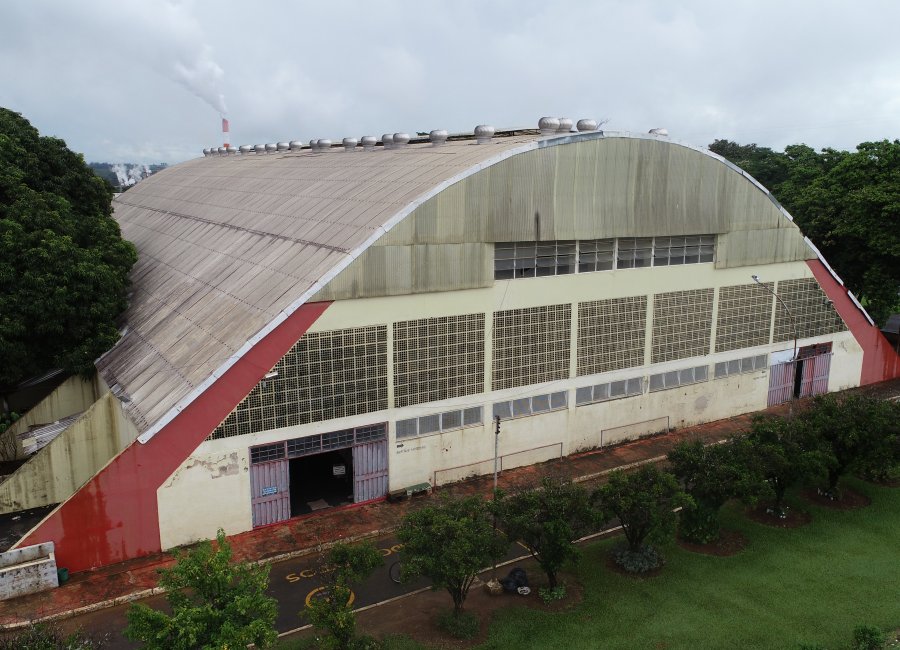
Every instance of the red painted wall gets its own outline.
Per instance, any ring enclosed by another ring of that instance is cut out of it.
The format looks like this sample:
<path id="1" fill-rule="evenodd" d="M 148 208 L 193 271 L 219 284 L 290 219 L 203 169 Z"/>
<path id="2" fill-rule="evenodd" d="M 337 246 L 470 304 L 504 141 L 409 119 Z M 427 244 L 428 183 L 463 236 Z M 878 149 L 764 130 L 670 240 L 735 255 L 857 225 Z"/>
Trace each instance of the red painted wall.
<path id="1" fill-rule="evenodd" d="M 817 260 L 807 261 L 815 277 L 838 312 L 848 326 L 857 341 L 863 349 L 863 362 L 860 380 L 861 386 L 900 377 L 900 357 L 893 349 L 878 327 L 870 324 L 869 322 L 848 296 L 846 288 L 838 283 L 821 261 Z"/>
<path id="2" fill-rule="evenodd" d="M 58 565 L 77 572 L 161 551 L 157 499 L 157 489 L 252 389 L 262 377 L 296 342 L 328 307 L 330 302 L 304 304 L 230 368 L 225 374 L 145 444 L 135 441 L 41 523 L 33 532 L 20 542 L 22 546 L 54 540 Z"/>

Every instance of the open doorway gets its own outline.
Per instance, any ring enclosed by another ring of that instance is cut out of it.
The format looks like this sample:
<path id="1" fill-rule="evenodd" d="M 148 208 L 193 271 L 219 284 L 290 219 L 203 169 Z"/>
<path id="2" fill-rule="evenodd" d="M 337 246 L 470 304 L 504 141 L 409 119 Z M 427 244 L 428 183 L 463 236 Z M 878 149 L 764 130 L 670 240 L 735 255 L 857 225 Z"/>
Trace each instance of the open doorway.
<path id="1" fill-rule="evenodd" d="M 347 448 L 290 459 L 290 492 L 291 516 L 296 516 L 328 508 L 354 503 L 353 488 L 353 466 L 351 449 Z"/>
<path id="2" fill-rule="evenodd" d="M 386 423 L 380 423 L 318 434 L 252 447 L 250 451 L 252 521 L 254 527 L 266 525 L 304 514 L 384 497 L 388 487 L 387 428 Z"/>

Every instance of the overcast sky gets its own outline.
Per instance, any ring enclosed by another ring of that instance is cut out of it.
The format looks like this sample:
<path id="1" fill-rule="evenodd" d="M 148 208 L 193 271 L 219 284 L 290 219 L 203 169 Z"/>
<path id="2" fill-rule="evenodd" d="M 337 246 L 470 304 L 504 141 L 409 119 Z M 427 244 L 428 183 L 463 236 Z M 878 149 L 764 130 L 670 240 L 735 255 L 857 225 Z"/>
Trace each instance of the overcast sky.
<path id="1" fill-rule="evenodd" d="M 470 131 L 475 125 L 534 126 L 542 115 L 609 119 L 605 129 L 644 132 L 653 127 L 667 127 L 673 139 L 703 146 L 720 137 L 779 148 L 795 143 L 851 149 L 861 141 L 900 137 L 900 2 L 799 0 L 614 1 L 450 0 L 267 1 L 227 0 L 0 0 L 0 105 L 24 114 L 44 134 L 59 136 L 89 161 L 176 162 L 200 155 L 203 147 L 222 144 L 219 112 L 227 113 L 233 145 L 431 130 Z"/>

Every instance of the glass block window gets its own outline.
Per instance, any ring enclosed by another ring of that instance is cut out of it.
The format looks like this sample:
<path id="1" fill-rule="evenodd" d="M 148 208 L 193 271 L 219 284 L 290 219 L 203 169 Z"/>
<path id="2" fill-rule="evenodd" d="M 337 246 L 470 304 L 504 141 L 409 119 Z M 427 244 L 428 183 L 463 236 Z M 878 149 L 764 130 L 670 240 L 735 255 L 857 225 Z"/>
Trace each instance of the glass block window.
<path id="1" fill-rule="evenodd" d="M 597 239 L 595 240 L 580 240 L 578 243 L 578 273 L 601 271 L 614 269 L 615 264 L 615 239 Z"/>
<path id="2" fill-rule="evenodd" d="M 481 425 L 483 421 L 483 408 L 479 406 L 460 410 L 454 410 L 436 414 L 396 421 L 396 435 L 397 439 L 411 438 L 432 433 L 442 432 Z"/>
<path id="3" fill-rule="evenodd" d="M 268 461 L 281 459 L 285 457 L 285 447 L 283 443 L 277 443 L 253 448 L 250 449 L 251 461 L 254 464 Z"/>
<path id="4" fill-rule="evenodd" d="M 707 381 L 708 379 L 708 366 L 704 365 L 650 375 L 649 381 L 649 391 L 654 392 Z"/>
<path id="5" fill-rule="evenodd" d="M 212 439 L 229 437 L 387 409 L 387 326 L 368 327 L 305 334 L 238 406 L 211 434 Z"/>
<path id="6" fill-rule="evenodd" d="M 576 389 L 576 406 L 616 399 L 641 395 L 644 391 L 644 382 L 643 377 L 635 377 L 623 380 L 583 387 Z"/>
<path id="7" fill-rule="evenodd" d="M 768 355 L 764 354 L 715 363 L 714 375 L 716 379 L 722 378 L 733 375 L 763 370 L 767 369 Z"/>
<path id="8" fill-rule="evenodd" d="M 503 279 L 548 276 L 575 273 L 576 241 L 550 241 L 548 242 L 508 242 L 495 244 L 495 279 Z"/>
<path id="9" fill-rule="evenodd" d="M 578 307 L 578 333 L 577 372 L 579 376 L 595 374 L 644 365 L 645 332 L 647 309 L 647 296 L 642 296 L 629 297 L 580 303 Z"/>
<path id="10" fill-rule="evenodd" d="M 250 455 L 252 464 L 285 458 L 290 458 L 319 453 L 330 450 L 350 447 L 356 444 L 387 439 L 387 428 L 385 423 L 377 424 L 313 435 L 251 448 Z"/>
<path id="11" fill-rule="evenodd" d="M 653 241 L 653 266 L 677 265 L 710 262 L 714 261 L 714 255 L 716 235 L 690 235 L 688 236 L 666 237 L 655 237 Z"/>
<path id="12" fill-rule="evenodd" d="M 484 333 L 485 315 L 474 314 L 396 322 L 394 326 L 394 388 L 395 406 L 400 407 L 484 392 Z"/>
<path id="13" fill-rule="evenodd" d="M 498 402 L 493 405 L 493 418 L 498 416 L 502 419 L 524 417 L 567 408 L 567 391 L 561 391 L 553 393 Z"/>
<path id="14" fill-rule="evenodd" d="M 568 378 L 569 374 L 569 355 L 571 336 L 571 304 L 565 304 L 495 312 L 493 323 L 493 347 L 492 388 L 497 390 Z"/>
<path id="15" fill-rule="evenodd" d="M 656 363 L 708 354 L 711 335 L 713 288 L 655 294 L 652 337 L 652 363 Z"/>
<path id="16" fill-rule="evenodd" d="M 792 314 L 796 322 L 799 338 L 805 338 L 845 331 L 847 327 L 820 286 L 814 278 L 804 278 L 800 279 L 778 281 L 776 291 Z M 794 336 L 794 326 L 783 305 L 777 304 L 775 308 L 776 312 L 775 322 L 774 343 L 792 340 Z"/>
<path id="17" fill-rule="evenodd" d="M 617 241 L 617 249 L 616 268 L 621 269 L 650 267 L 652 262 L 653 238 L 619 238 Z"/>
<path id="18" fill-rule="evenodd" d="M 773 283 L 766 283 L 762 286 L 751 284 L 721 287 L 719 291 L 717 323 L 715 347 L 716 352 L 722 352 L 762 345 L 769 343 L 773 296 L 770 292 L 775 289 Z"/>

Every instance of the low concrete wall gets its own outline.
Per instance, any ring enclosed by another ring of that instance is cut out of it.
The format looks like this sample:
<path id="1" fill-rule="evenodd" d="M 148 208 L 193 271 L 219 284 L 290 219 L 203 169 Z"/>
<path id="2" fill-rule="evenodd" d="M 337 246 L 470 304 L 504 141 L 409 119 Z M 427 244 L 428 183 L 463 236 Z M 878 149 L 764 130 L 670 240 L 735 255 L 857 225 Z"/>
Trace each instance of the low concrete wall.
<path id="1" fill-rule="evenodd" d="M 62 502 L 69 497 L 137 437 L 137 429 L 125 415 L 118 399 L 110 393 L 106 393 L 66 430 L 34 456 L 0 485 L 0 513 L 8 513 Z"/>
<path id="2" fill-rule="evenodd" d="M 53 541 L 0 553 L 0 601 L 32 593 L 48 590 L 59 586 L 57 568 Z"/>

